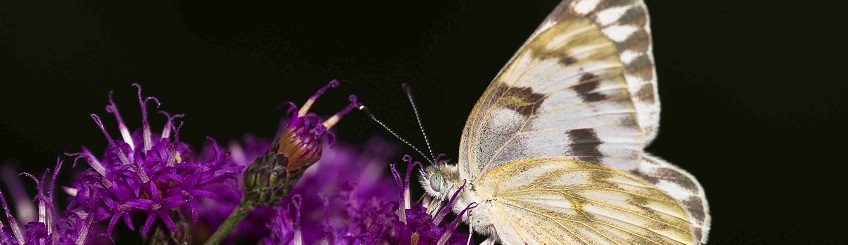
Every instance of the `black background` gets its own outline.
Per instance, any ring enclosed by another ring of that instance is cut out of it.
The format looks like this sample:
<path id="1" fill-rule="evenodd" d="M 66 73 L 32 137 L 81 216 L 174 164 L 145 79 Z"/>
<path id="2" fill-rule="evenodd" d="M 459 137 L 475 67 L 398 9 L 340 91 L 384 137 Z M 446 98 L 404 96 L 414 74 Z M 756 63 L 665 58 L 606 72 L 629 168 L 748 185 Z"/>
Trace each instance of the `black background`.
<path id="1" fill-rule="evenodd" d="M 1 1 L 0 11 L 0 160 L 18 159 L 20 170 L 38 172 L 53 165 L 58 154 L 78 151 L 81 144 L 101 150 L 106 142 L 88 114 L 100 113 L 114 137 L 118 137 L 115 122 L 104 110 L 108 91 L 115 90 L 117 102 L 131 127 L 141 126 L 133 83 L 142 83 L 146 95 L 159 97 L 164 111 L 187 114 L 181 139 L 198 146 L 207 135 L 224 142 L 247 133 L 272 136 L 282 112 L 274 109 L 279 102 L 291 100 L 301 105 L 316 89 L 335 78 L 353 81 L 327 93 L 314 107 L 315 113 L 330 114 L 346 105 L 347 94 L 354 93 L 395 130 L 423 147 L 413 116 L 399 85 L 410 83 L 435 151 L 455 155 L 461 130 L 473 104 L 496 73 L 558 1 L 502 3 L 479 1 L 417 1 L 409 4 L 396 1 L 315 1 L 311 4 L 278 2 L 257 4 L 152 1 L 145 4 L 85 1 Z M 844 166 L 848 88 L 844 44 L 838 24 L 845 22 L 838 9 L 797 1 L 773 2 L 751 1 L 649 1 L 662 109 L 660 136 L 648 149 L 695 174 L 707 190 L 713 218 L 710 244 L 812 244 L 848 242 L 848 227 L 842 201 Z M 374 134 L 388 135 L 360 113 L 354 113 L 342 120 L 336 131 L 343 141 L 361 143 Z M 154 129 L 158 130 L 165 119 L 153 113 Z"/>

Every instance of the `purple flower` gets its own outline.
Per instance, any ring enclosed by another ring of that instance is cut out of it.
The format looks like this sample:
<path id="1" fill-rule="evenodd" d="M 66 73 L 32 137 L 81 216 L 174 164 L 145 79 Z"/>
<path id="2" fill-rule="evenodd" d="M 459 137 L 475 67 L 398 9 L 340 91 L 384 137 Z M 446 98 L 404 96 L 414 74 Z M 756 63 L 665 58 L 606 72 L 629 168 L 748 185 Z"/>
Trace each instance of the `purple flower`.
<path id="1" fill-rule="evenodd" d="M 112 98 L 113 93 L 109 94 L 109 104 L 105 110 L 116 117 L 122 140 L 115 140 L 105 128 L 103 123 L 95 113 L 91 115 L 97 125 L 101 130 L 109 144 L 100 160 L 84 146 L 81 152 L 68 155 L 77 156 L 76 160 L 83 160 L 90 166 L 67 191 L 73 198 L 72 207 L 82 207 L 91 206 L 95 208 L 94 216 L 98 222 L 108 220 L 107 233 L 111 233 L 115 225 L 121 220 L 131 229 L 135 229 L 131 220 L 131 214 L 138 213 L 145 217 L 142 234 L 147 235 L 156 220 L 161 221 L 174 234 L 180 234 L 174 219 L 180 217 L 182 212 L 188 212 L 192 222 L 197 222 L 199 203 L 204 199 L 219 199 L 219 193 L 237 193 L 236 181 L 242 167 L 229 160 L 227 153 L 220 150 L 211 138 L 216 149 L 213 157 L 205 161 L 195 160 L 189 146 L 179 140 L 179 126 L 174 126 L 175 119 L 182 118 L 181 114 L 171 116 L 165 112 L 159 112 L 168 118 L 160 134 L 152 132 L 148 121 L 146 104 L 155 101 L 157 108 L 160 103 L 155 97 L 142 97 L 140 85 L 132 84 L 138 88 L 138 97 L 142 113 L 142 128 L 131 135 Z"/>
<path id="2" fill-rule="evenodd" d="M 334 115 L 326 120 L 322 120 L 317 114 L 308 111 L 313 103 L 328 89 L 339 85 L 339 81 L 333 80 L 319 90 L 299 109 L 294 103 L 288 102 L 282 104 L 288 106 L 287 114 L 291 116 L 281 126 L 279 134 L 264 151 L 254 151 L 263 153 L 257 158 L 253 158 L 242 176 L 244 195 L 229 215 L 209 238 L 206 243 L 211 244 L 223 242 L 231 230 L 253 211 L 260 213 L 271 211 L 265 209 L 275 205 L 287 197 L 293 187 L 308 168 L 320 159 L 325 147 L 325 142 L 332 143 L 336 137 L 328 130 L 338 122 L 341 118 L 352 110 L 362 106 L 354 95 L 349 96 L 350 104 Z M 246 160 L 245 156 L 238 151 L 239 159 Z"/>
<path id="3" fill-rule="evenodd" d="M 303 197 L 303 206 L 308 208 L 300 209 L 303 213 L 304 240 L 308 242 L 317 240 L 324 236 L 324 218 L 327 217 L 327 223 L 334 227 L 344 226 L 348 221 L 348 208 L 367 205 L 369 200 L 393 200 L 397 190 L 393 180 L 387 174 L 386 163 L 398 155 L 399 146 L 381 138 L 372 138 L 364 146 L 358 147 L 352 145 L 339 143 L 323 154 L 321 160 L 308 170 L 292 190 L 291 194 L 298 194 Z M 325 202 L 321 196 L 330 199 L 324 211 Z M 346 201 L 355 201 L 347 204 Z"/>
<path id="4" fill-rule="evenodd" d="M 466 184 L 464 184 L 454 192 L 453 196 L 445 206 L 434 205 L 427 199 L 420 203 L 419 202 L 413 203 L 409 199 L 411 175 L 415 167 L 421 166 L 421 162 L 413 162 L 411 156 L 406 155 L 402 158 L 408 165 L 407 171 L 405 177 L 402 182 L 399 174 L 396 169 L 394 164 L 391 165 L 392 172 L 397 183 L 399 189 L 402 189 L 400 197 L 403 204 L 403 208 L 396 211 L 399 220 L 395 224 L 394 243 L 401 244 L 466 244 L 469 237 L 469 233 L 463 233 L 456 230 L 463 215 L 467 211 L 476 207 L 477 203 L 472 203 L 459 213 L 457 218 L 451 222 L 446 222 L 445 217 L 450 211 L 458 194 L 462 191 Z"/>
<path id="5" fill-rule="evenodd" d="M 340 165 L 325 169 L 320 165 L 325 159 L 323 158 L 315 168 L 315 178 L 304 177 L 292 193 L 300 193 L 304 198 L 304 205 L 295 211 L 300 213 L 301 220 L 289 218 L 285 215 L 297 217 L 299 214 L 277 211 L 274 218 L 268 224 L 272 235 L 265 238 L 266 243 L 287 244 L 300 233 L 305 244 L 323 243 L 330 244 L 465 244 L 470 234 L 455 231 L 460 219 L 448 223 L 444 217 L 449 213 L 455 197 L 442 209 L 434 205 L 425 206 L 421 203 L 413 203 L 409 201 L 409 187 L 412 170 L 421 163 L 411 161 L 411 157 L 405 156 L 403 160 L 409 164 L 405 178 L 402 180 L 393 163 L 391 167 L 395 183 L 391 185 L 392 178 L 379 174 L 366 177 L 381 179 L 376 182 L 349 182 L 344 188 L 334 189 L 335 192 L 307 192 L 297 189 L 302 186 L 340 186 L 333 179 L 335 175 L 324 176 L 325 171 L 332 172 L 336 171 L 348 173 L 346 179 L 355 179 L 360 178 L 356 173 L 361 167 L 350 168 Z M 332 195 L 323 201 L 323 208 L 305 203 L 309 195 Z M 379 189 L 383 195 L 368 195 L 370 189 Z M 377 161 L 369 163 L 383 170 L 385 165 Z M 469 209 L 477 206 L 472 204 L 460 213 L 460 217 Z M 294 237 L 279 234 L 295 234 Z M 275 210 L 282 210 L 281 205 Z"/>
<path id="6" fill-rule="evenodd" d="M 303 207 L 309 207 L 301 209 L 305 234 L 302 234 L 305 241 L 316 241 L 324 235 L 324 201 L 319 195 L 334 197 L 340 194 L 354 194 L 361 199 L 391 200 L 396 197 L 397 188 L 393 179 L 387 177 L 385 163 L 398 155 L 399 146 L 382 138 L 373 138 L 362 146 L 358 146 L 340 142 L 332 146 L 325 142 L 321 159 L 306 171 L 291 191 L 287 203 L 291 203 L 291 199 L 299 194 L 302 198 Z M 273 212 L 288 212 L 281 203 L 274 208 L 257 208 L 230 233 L 230 240 L 247 240 L 268 235 L 266 224 L 271 217 L 281 217 Z M 240 165 L 248 165 L 269 147 L 271 141 L 248 135 L 240 141 L 231 142 L 229 149 L 233 160 Z M 240 199 L 238 195 L 225 196 L 226 200 L 217 203 L 203 206 L 201 213 L 208 226 L 214 227 L 221 223 L 238 204 Z M 327 206 L 327 211 L 332 213 L 329 222 L 336 226 L 342 225 L 345 221 L 342 216 L 346 213 L 346 204 L 334 201 Z M 281 221 L 286 219 L 274 218 Z"/>
<path id="7" fill-rule="evenodd" d="M 48 168 L 40 179 L 28 173 L 20 174 L 33 180 L 36 185 L 37 194 L 35 199 L 38 203 L 37 208 L 37 220 L 32 220 L 36 214 L 32 212 L 33 208 L 26 202 L 30 199 L 22 189 L 12 189 L 12 193 L 17 193 L 13 200 L 17 201 L 18 208 L 22 216 L 20 221 L 16 220 L 11 213 L 4 194 L 0 190 L 0 202 L 4 210 L 8 227 L 0 220 L 0 243 L 5 244 L 82 244 L 91 243 L 93 237 L 105 235 L 98 234 L 92 227 L 94 216 L 82 214 L 87 211 L 92 211 L 91 207 L 80 209 L 80 212 L 66 211 L 61 216 L 54 200 L 54 187 L 57 174 L 63 163 L 59 159 L 55 170 L 51 173 Z M 21 188 L 18 177 L 11 174 L 14 170 L 4 167 L 3 176 L 4 180 L 11 183 L 13 188 Z M 18 202 L 25 199 L 25 202 Z"/>
<path id="8" fill-rule="evenodd" d="M 293 244 L 303 244 L 303 241 L 300 224 L 301 206 L 301 197 L 298 195 L 294 195 L 291 200 L 291 204 L 296 208 L 293 213 L 291 209 L 291 205 L 284 209 L 282 205 L 277 206 L 273 208 L 273 214 L 267 225 L 270 229 L 270 234 L 262 239 L 263 244 L 278 244 L 282 245 Z"/>

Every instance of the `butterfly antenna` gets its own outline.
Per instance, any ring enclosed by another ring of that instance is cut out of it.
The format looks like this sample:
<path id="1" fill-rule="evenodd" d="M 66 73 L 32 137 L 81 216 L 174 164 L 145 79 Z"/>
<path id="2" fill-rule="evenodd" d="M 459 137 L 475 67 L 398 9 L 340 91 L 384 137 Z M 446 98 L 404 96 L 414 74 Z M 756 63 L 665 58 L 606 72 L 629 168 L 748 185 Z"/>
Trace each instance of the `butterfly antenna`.
<path id="1" fill-rule="evenodd" d="M 364 106 L 359 106 L 359 110 L 364 112 L 370 119 L 374 121 L 381 126 L 391 134 L 398 139 L 410 147 L 423 157 L 429 162 L 433 165 L 435 165 L 434 161 L 428 158 L 427 157 L 423 152 L 393 131 L 386 125 L 383 122 L 376 118 L 376 116 L 368 110 L 368 108 Z"/>
<path id="2" fill-rule="evenodd" d="M 409 84 L 403 83 L 402 87 L 413 109 L 417 122 L 422 134 L 429 152 L 432 160 L 435 161 L 435 156 L 432 149 L 428 138 L 423 126 L 423 124 L 416 105 L 414 101 L 413 96 L 411 90 L 408 85 Z"/>

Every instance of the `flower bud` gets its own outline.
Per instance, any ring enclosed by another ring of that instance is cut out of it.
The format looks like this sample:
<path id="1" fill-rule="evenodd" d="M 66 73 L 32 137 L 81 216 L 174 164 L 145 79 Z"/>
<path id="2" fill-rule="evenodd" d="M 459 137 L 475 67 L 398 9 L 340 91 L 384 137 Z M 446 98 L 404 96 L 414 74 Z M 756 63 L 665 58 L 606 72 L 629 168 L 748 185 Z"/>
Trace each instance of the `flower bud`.
<path id="1" fill-rule="evenodd" d="M 263 155 L 251 164 L 244 173 L 245 200 L 250 202 L 254 207 L 272 205 L 285 198 L 288 192 L 300 177 L 305 169 L 319 160 L 322 152 L 322 140 L 325 135 L 331 143 L 335 136 L 328 130 L 333 126 L 345 115 L 353 109 L 362 106 L 353 94 L 349 98 L 351 103 L 333 116 L 324 121 L 317 115 L 308 111 L 312 104 L 328 89 L 339 85 L 338 81 L 334 80 L 318 90 L 299 110 L 294 103 L 287 102 L 290 119 L 282 126 L 280 135 Z"/>

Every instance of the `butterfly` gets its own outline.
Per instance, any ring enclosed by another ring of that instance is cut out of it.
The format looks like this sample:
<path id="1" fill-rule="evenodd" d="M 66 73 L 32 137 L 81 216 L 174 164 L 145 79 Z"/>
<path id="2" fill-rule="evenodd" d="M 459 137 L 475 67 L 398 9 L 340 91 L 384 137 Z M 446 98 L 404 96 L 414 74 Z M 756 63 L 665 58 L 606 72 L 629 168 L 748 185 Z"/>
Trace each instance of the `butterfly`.
<path id="1" fill-rule="evenodd" d="M 444 201 L 458 191 L 452 210 L 458 214 L 467 207 L 477 205 L 462 218 L 474 231 L 489 236 L 484 243 L 521 244 L 691 244 L 706 243 L 710 225 L 709 209 L 703 189 L 694 176 L 674 165 L 648 153 L 643 150 L 657 136 L 660 111 L 652 50 L 648 11 L 642 0 L 564 0 L 556 7 L 493 80 L 473 108 L 462 133 L 457 164 L 434 164 L 422 170 L 420 183 L 429 195 Z"/>

